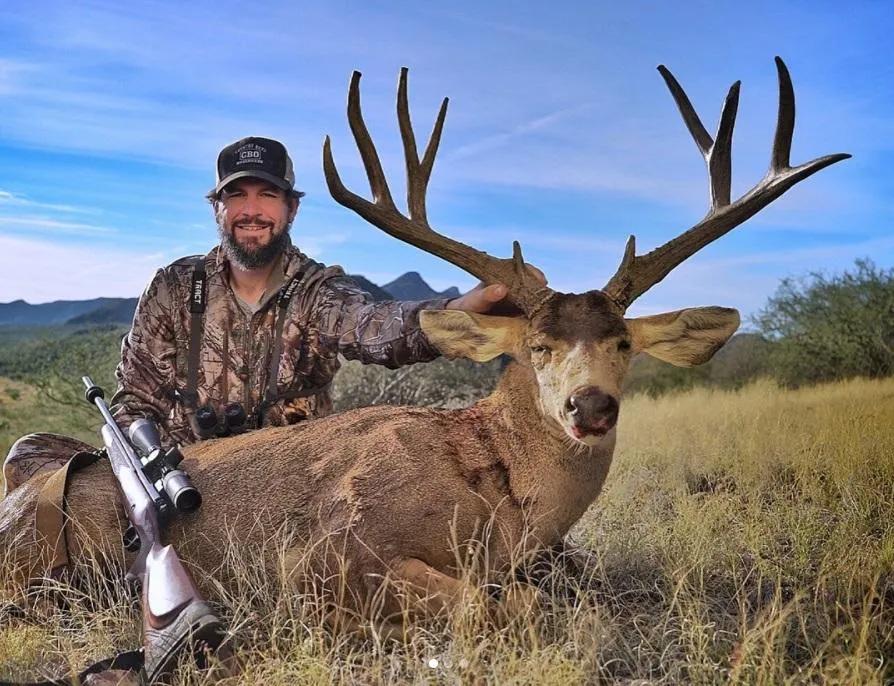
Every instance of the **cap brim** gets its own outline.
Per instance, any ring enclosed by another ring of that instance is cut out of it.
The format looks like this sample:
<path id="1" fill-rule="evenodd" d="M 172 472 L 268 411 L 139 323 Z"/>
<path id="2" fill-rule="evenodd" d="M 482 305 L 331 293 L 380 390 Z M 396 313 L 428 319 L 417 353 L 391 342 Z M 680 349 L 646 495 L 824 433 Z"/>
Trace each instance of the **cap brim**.
<path id="1" fill-rule="evenodd" d="M 243 170 L 229 175 L 219 182 L 212 192 L 215 195 L 219 194 L 228 184 L 235 180 L 243 178 L 258 178 L 269 182 L 281 189 L 285 191 L 290 191 L 294 189 L 288 183 L 272 174 L 259 170 Z"/>

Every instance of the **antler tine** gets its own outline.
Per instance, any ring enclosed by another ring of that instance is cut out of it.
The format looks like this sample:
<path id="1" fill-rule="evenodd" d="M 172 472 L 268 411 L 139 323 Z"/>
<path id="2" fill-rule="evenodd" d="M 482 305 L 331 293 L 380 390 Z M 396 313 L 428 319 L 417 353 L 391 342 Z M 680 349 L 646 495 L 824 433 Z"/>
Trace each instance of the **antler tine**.
<path id="1" fill-rule="evenodd" d="M 771 173 L 778 173 L 790 168 L 790 157 L 795 121 L 795 100 L 793 86 L 788 69 L 780 57 L 776 56 L 775 61 L 777 69 L 779 88 L 779 97 L 777 123 L 774 139 L 771 164 Z"/>
<path id="2" fill-rule="evenodd" d="M 404 66 L 400 73 L 397 104 L 397 114 L 404 147 L 407 175 L 407 200 L 410 219 L 427 222 L 425 198 L 427 188 L 440 140 L 449 100 L 445 96 L 440 109 L 422 161 L 420 164 L 410 117 L 407 90 L 407 79 L 408 69 Z"/>
<path id="3" fill-rule="evenodd" d="M 703 156 L 707 157 L 714 142 L 712 138 L 705 128 L 687 95 L 671 72 L 663 65 L 659 65 L 657 69 L 663 78 L 675 101 L 687 127 Z"/>
<path id="4" fill-rule="evenodd" d="M 693 107 L 688 97 L 671 72 L 663 65 L 659 65 L 658 70 L 664 79 L 689 130 L 708 166 L 712 208 L 719 208 L 729 204 L 731 197 L 731 157 L 732 137 L 737 111 L 741 82 L 737 81 L 731 86 L 724 103 L 718 128 L 716 140 L 709 135 Z"/>
<path id="5" fill-rule="evenodd" d="M 394 206 L 393 201 L 378 154 L 364 121 L 360 102 L 359 85 L 361 73 L 355 70 L 352 75 L 349 89 L 348 108 L 348 120 L 367 174 L 374 202 L 386 206 Z"/>
<path id="6" fill-rule="evenodd" d="M 731 198 L 731 184 L 732 176 L 731 159 L 732 139 L 737 111 L 740 88 L 740 82 L 736 81 L 731 87 L 725 100 L 715 142 L 707 159 L 711 189 L 711 196 L 712 208 L 716 210 L 730 204 Z"/>
<path id="7" fill-rule="evenodd" d="M 446 115 L 447 98 L 442 104 L 423 158 L 420 163 L 410 119 L 407 92 L 407 71 L 405 67 L 401 72 L 398 88 L 397 111 L 407 170 L 408 218 L 400 213 L 393 203 L 378 156 L 361 115 L 359 88 L 360 73 L 355 71 L 351 80 L 348 103 L 348 118 L 368 176 L 374 200 L 370 202 L 347 189 L 341 181 L 332 155 L 330 137 L 326 137 L 323 148 L 324 174 L 331 194 L 338 203 L 354 211 L 367 221 L 390 235 L 443 259 L 488 283 L 502 283 L 509 288 L 509 298 L 527 313 L 532 312 L 551 291 L 527 279 L 520 247 L 515 242 L 513 258 L 507 259 L 497 258 L 438 233 L 431 228 L 426 217 L 425 196 Z"/>
<path id="8" fill-rule="evenodd" d="M 711 190 L 711 208 L 703 220 L 682 234 L 643 256 L 635 256 L 633 236 L 628 243 L 621 266 L 602 290 L 625 308 L 686 259 L 710 243 L 744 222 L 800 181 L 830 165 L 850 157 L 846 152 L 818 158 L 794 168 L 788 166 L 794 127 L 795 105 L 793 88 L 787 68 L 780 58 L 776 57 L 779 85 L 779 107 L 776 131 L 769 170 L 766 176 L 735 202 L 730 202 L 732 136 L 738 101 L 740 82 L 734 83 L 728 94 L 722 111 L 716 140 L 712 140 L 699 119 L 685 93 L 671 73 L 663 65 L 658 68 L 674 98 L 688 128 L 707 163 Z"/>

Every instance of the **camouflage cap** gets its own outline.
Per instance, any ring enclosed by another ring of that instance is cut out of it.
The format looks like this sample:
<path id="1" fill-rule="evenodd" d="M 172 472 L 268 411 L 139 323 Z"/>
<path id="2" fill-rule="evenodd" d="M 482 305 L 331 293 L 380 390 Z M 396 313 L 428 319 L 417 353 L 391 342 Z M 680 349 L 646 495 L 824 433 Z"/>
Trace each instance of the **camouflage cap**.
<path id="1" fill-rule="evenodd" d="M 223 148 L 218 156 L 216 168 L 216 184 L 208 196 L 217 196 L 226 185 L 235 180 L 248 177 L 263 179 L 288 192 L 295 192 L 299 197 L 305 194 L 294 190 L 295 177 L 292 161 L 284 145 L 276 140 L 260 137 L 245 137 Z"/>

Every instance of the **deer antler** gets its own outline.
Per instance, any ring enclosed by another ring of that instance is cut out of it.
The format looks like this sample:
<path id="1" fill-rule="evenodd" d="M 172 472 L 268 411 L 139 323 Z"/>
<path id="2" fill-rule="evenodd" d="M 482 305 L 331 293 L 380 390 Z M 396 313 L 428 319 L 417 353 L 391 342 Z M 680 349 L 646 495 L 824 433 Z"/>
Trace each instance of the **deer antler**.
<path id="1" fill-rule="evenodd" d="M 690 256 L 748 219 L 800 181 L 830 165 L 850 157 L 846 152 L 824 156 L 796 167 L 790 167 L 790 155 L 795 116 L 794 93 L 789 73 L 781 58 L 776 57 L 779 85 L 779 109 L 770 167 L 765 177 L 735 202 L 730 203 L 731 171 L 731 144 L 738 102 L 740 82 L 735 82 L 730 89 L 723 107 L 715 141 L 708 134 L 685 93 L 670 71 L 662 65 L 658 67 L 681 113 L 685 123 L 707 163 L 710 186 L 711 207 L 706 217 L 687 231 L 645 255 L 635 255 L 635 237 L 629 237 L 619 269 L 602 290 L 625 308 Z"/>
<path id="2" fill-rule="evenodd" d="M 408 217 L 400 213 L 394 203 L 375 147 L 362 117 L 359 90 L 360 72 L 354 71 L 350 82 L 347 111 L 349 123 L 366 170 L 373 198 L 371 202 L 348 190 L 341 181 L 332 156 L 329 135 L 325 139 L 323 153 L 324 174 L 331 194 L 338 203 L 354 211 L 370 223 L 396 238 L 420 248 L 449 262 L 488 283 L 502 283 L 509 288 L 509 298 L 527 314 L 531 313 L 551 291 L 535 282 L 526 272 L 519 243 L 513 242 L 513 257 L 509 259 L 496 258 L 436 232 L 427 221 L 425 200 L 427 187 L 437 151 L 449 100 L 444 98 L 421 163 L 410 119 L 407 92 L 407 68 L 401 68 L 397 102 L 397 113 L 406 161 Z"/>

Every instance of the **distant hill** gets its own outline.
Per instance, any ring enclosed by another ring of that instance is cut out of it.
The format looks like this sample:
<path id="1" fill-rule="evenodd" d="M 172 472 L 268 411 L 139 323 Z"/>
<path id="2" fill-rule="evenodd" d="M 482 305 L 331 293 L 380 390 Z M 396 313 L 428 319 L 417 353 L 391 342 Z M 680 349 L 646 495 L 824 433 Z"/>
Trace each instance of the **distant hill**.
<path id="1" fill-rule="evenodd" d="M 83 314 L 73 317 L 66 322 L 67 324 L 76 325 L 110 324 L 131 323 L 138 302 L 138 298 L 129 298 L 127 299 L 121 299 L 120 302 L 108 303 Z"/>
<path id="2" fill-rule="evenodd" d="M 21 299 L 8 303 L 0 303 L 0 326 L 18 326 L 89 325 L 120 324 L 129 325 L 132 321 L 138 298 L 96 298 L 90 300 L 68 301 L 58 301 L 40 304 L 30 304 Z M 377 301 L 388 300 L 420 300 L 442 297 L 459 297 L 459 291 L 454 286 L 440 293 L 433 290 L 417 272 L 408 272 L 385 286 L 379 287 L 361 275 L 350 276 Z"/>
<path id="3" fill-rule="evenodd" d="M 373 299 L 377 301 L 393 300 L 394 298 L 390 293 L 370 281 L 361 275 L 351 274 L 350 278 L 354 280 L 361 288 L 372 295 Z"/>
<path id="4" fill-rule="evenodd" d="M 440 293 L 434 290 L 426 283 L 418 272 L 412 271 L 404 274 L 393 281 L 381 287 L 398 300 L 416 300 L 436 298 L 454 298 L 461 295 L 456 287 L 452 287 Z"/>
<path id="5" fill-rule="evenodd" d="M 96 310 L 119 306 L 124 302 L 131 302 L 136 303 L 136 299 L 116 298 L 97 298 L 89 300 L 67 301 L 57 301 L 33 305 L 22 300 L 18 300 L 8 303 L 0 303 L 0 325 L 55 325 L 64 324 L 75 318 Z M 131 308 L 131 319 L 133 310 Z"/>

